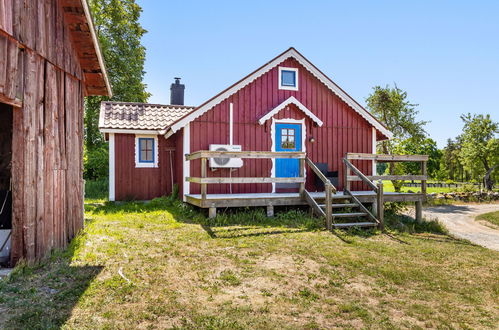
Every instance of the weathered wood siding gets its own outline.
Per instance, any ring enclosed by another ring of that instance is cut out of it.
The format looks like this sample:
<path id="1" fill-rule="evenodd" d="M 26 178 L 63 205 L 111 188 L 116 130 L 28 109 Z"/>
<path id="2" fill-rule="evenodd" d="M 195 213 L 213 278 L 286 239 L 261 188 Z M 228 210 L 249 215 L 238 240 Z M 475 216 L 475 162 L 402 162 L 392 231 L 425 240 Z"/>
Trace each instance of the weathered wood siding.
<path id="1" fill-rule="evenodd" d="M 32 261 L 42 258 L 54 248 L 63 248 L 83 226 L 83 190 L 82 167 L 83 137 L 83 104 L 84 88 L 80 63 L 65 23 L 64 13 L 59 1 L 43 0 L 0 0 L 0 102 L 7 102 L 15 105 L 13 119 L 13 150 L 12 159 L 13 205 L 12 259 L 13 264 L 22 258 Z"/>
<path id="2" fill-rule="evenodd" d="M 278 90 L 278 67 L 275 67 L 195 120 L 190 124 L 191 140 L 190 151 L 208 150 L 210 144 L 229 144 L 229 104 L 234 103 L 234 144 L 242 145 L 243 150 L 271 151 L 271 128 L 272 120 L 268 120 L 263 126 L 257 120 L 293 95 L 325 123 L 322 127 L 316 127 L 306 115 L 292 105 L 275 115 L 276 119 L 290 118 L 295 119 L 305 119 L 306 127 L 306 152 L 313 162 L 328 162 L 330 171 L 339 171 L 340 184 L 338 188 L 343 189 L 343 170 L 342 159 L 347 152 L 355 152 L 372 153 L 372 126 L 343 101 L 333 93 L 294 59 L 289 58 L 279 66 L 299 68 L 299 91 Z M 244 166 L 232 172 L 232 177 L 270 177 L 272 164 L 270 160 L 244 159 Z M 271 192 L 271 184 L 232 184 L 232 193 Z M 212 185 L 208 185 L 208 193 L 229 193 L 229 184 Z M 200 160 L 191 162 L 191 176 L 200 176 Z M 364 173 L 371 173 L 372 162 L 366 161 L 356 163 Z M 208 171 L 208 176 L 229 176 L 229 169 L 218 169 L 214 171 Z M 308 169 L 307 174 L 307 189 L 314 191 L 314 174 Z M 190 184 L 191 193 L 199 193 L 199 184 Z M 351 187 L 355 190 L 365 189 L 361 183 L 354 183 Z M 316 139 L 315 144 L 308 141 L 312 135 Z"/>
<path id="3" fill-rule="evenodd" d="M 176 157 L 178 145 L 176 145 L 178 133 L 166 140 L 163 136 L 158 136 L 158 167 L 154 168 L 137 168 L 135 164 L 135 134 L 115 134 L 115 184 L 116 200 L 149 200 L 158 197 L 171 194 L 173 185 L 181 183 L 181 176 L 178 175 L 178 167 L 176 161 Z"/>

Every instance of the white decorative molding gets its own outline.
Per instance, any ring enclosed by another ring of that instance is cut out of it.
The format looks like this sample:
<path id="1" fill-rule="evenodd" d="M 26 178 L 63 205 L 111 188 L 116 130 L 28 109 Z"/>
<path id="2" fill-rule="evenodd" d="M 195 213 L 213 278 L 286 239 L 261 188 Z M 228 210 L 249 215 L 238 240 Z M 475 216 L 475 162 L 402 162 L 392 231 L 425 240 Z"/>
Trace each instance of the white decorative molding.
<path id="1" fill-rule="evenodd" d="M 301 124 L 302 128 L 302 152 L 306 152 L 306 130 L 305 119 L 298 120 L 289 118 L 283 119 L 276 119 L 272 118 L 271 131 L 270 129 L 271 139 L 271 151 L 274 152 L 276 151 L 276 139 L 275 141 L 276 135 L 276 123 L 286 123 Z M 275 158 L 272 158 L 271 176 L 273 179 L 276 175 Z M 275 193 L 276 191 L 276 184 L 272 182 L 272 192 Z M 306 170 L 305 172 L 305 178 L 306 176 Z"/>
<path id="2" fill-rule="evenodd" d="M 243 79 L 236 84 L 228 88 L 202 105 L 192 112 L 173 124 L 170 128 L 172 134 L 190 122 L 199 117 L 215 106 L 252 82 L 267 72 L 287 59 L 291 57 L 295 59 L 328 88 L 357 112 L 372 125 L 384 135 L 389 138 L 393 138 L 393 133 L 391 132 L 379 122 L 365 109 L 352 98 L 297 51 L 293 48 L 291 48 Z"/>
<path id="3" fill-rule="evenodd" d="M 148 134 L 150 135 L 143 134 L 139 134 L 141 135 L 135 135 L 135 167 L 138 168 L 158 168 L 159 160 L 159 153 L 158 136 L 156 135 Z M 154 156 L 154 161 L 152 162 L 140 162 L 139 138 L 153 138 L 154 140 L 153 152 Z"/>
<path id="4" fill-rule="evenodd" d="M 259 119 L 259 124 L 262 125 L 269 119 L 271 118 L 280 111 L 287 107 L 288 105 L 293 104 L 295 105 L 319 126 L 323 126 L 323 122 L 316 116 L 307 108 L 293 96 L 291 96 L 286 100 L 269 112 L 263 116 Z"/>
<path id="5" fill-rule="evenodd" d="M 115 136 L 112 132 L 109 135 L 109 201 L 115 201 Z"/>
<path id="6" fill-rule="evenodd" d="M 283 90 L 299 91 L 299 84 L 298 75 L 299 73 L 298 68 L 287 67 L 283 67 L 279 66 L 278 71 L 278 89 Z M 282 83 L 282 73 L 283 69 L 285 71 L 291 71 L 295 72 L 295 86 L 283 86 Z"/>
<path id="7" fill-rule="evenodd" d="M 182 153 L 183 161 L 183 175 L 182 179 L 183 185 L 183 200 L 185 203 L 186 199 L 186 195 L 190 194 L 190 183 L 186 181 L 186 177 L 190 177 L 190 161 L 185 159 L 185 155 L 190 154 L 190 125 L 189 123 L 182 129 L 184 129 L 183 136 L 183 155 Z"/>
<path id="8" fill-rule="evenodd" d="M 106 128 L 102 128 L 100 129 L 101 133 L 105 133 L 124 134 L 139 134 L 152 135 L 156 135 L 161 134 L 161 131 L 155 130 L 150 130 L 130 129 L 116 129 Z"/>

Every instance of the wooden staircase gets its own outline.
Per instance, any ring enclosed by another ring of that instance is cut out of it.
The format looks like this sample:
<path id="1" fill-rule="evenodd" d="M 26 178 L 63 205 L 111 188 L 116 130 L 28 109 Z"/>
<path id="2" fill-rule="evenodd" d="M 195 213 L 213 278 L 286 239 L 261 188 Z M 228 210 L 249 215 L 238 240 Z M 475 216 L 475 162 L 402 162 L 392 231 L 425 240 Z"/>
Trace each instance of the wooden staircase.
<path id="1" fill-rule="evenodd" d="M 363 180 L 367 180 L 368 185 L 377 193 L 377 211 L 378 218 L 374 215 L 361 203 L 359 199 L 352 194 L 349 189 L 345 188 L 343 195 L 334 195 L 338 191 L 309 158 L 305 158 L 306 163 L 323 182 L 325 187 L 325 192 L 323 197 L 313 197 L 306 189 L 302 188 L 302 196 L 306 201 L 315 215 L 326 218 L 326 227 L 330 230 L 334 228 L 365 227 L 379 227 L 383 229 L 382 219 L 383 217 L 383 206 L 378 204 L 382 201 L 382 196 L 383 192 L 382 183 L 378 186 L 369 180 L 354 166 L 346 158 L 344 161 L 347 170 L 344 172 L 349 174 L 351 170 Z"/>

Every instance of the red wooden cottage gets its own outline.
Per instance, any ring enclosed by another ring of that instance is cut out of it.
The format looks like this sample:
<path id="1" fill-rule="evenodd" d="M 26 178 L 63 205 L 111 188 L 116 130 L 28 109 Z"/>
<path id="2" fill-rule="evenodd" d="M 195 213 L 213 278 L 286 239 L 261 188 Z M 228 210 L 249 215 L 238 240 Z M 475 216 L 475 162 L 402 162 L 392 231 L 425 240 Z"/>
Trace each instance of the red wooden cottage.
<path id="1" fill-rule="evenodd" d="M 139 199 L 145 200 L 171 193 L 173 185 L 178 185 L 181 197 L 189 203 L 214 210 L 223 206 L 264 206 L 300 204 L 304 197 L 297 194 L 298 190 L 310 192 L 324 191 L 324 183 L 316 173 L 318 168 L 339 191 L 345 188 L 343 157 L 348 153 L 375 154 L 375 142 L 390 138 L 392 133 L 351 97 L 295 49 L 290 48 L 247 76 L 199 106 L 189 107 L 183 105 L 183 86 L 178 79 L 171 87 L 172 96 L 171 105 L 107 102 L 101 104 L 100 129 L 108 138 L 110 151 L 109 200 Z M 373 174 L 373 161 L 369 159 L 355 163 L 359 170 L 367 175 Z M 348 184 L 349 190 L 366 190 L 366 183 L 354 182 Z M 304 169 L 305 157 L 311 160 L 309 166 Z"/>
<path id="2" fill-rule="evenodd" d="M 86 0 L 0 0 L 0 257 L 0 262 L 8 261 L 10 252 L 11 265 L 22 259 L 32 261 L 45 257 L 53 248 L 64 248 L 70 240 L 83 226 L 83 180 L 82 175 L 83 131 L 83 97 L 89 95 L 110 95 L 111 92 Z"/>

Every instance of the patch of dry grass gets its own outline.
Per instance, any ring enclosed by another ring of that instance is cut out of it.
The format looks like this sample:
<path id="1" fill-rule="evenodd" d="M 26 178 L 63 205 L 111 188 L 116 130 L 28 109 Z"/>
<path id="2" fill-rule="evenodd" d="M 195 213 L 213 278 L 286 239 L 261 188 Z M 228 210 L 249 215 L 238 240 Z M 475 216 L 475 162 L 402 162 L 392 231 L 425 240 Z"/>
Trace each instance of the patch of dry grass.
<path id="1" fill-rule="evenodd" d="M 132 202 L 124 205 L 86 206 L 88 222 L 85 231 L 73 244 L 69 251 L 55 254 L 50 260 L 37 267 L 19 267 L 11 279 L 0 283 L 0 307 L 7 316 L 3 321 L 6 328 L 169 328 L 320 328 L 349 327 L 404 328 L 427 327 L 492 328 L 498 323 L 499 265 L 498 253 L 438 234 L 425 233 L 411 234 L 394 232 L 389 235 L 373 232 L 339 232 L 335 235 L 315 228 L 311 219 L 297 213 L 265 221 L 256 214 L 253 225 L 246 219 L 238 224 L 225 219 L 222 226 L 207 222 L 202 216 L 165 199 L 146 205 Z"/>

